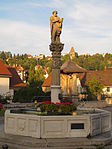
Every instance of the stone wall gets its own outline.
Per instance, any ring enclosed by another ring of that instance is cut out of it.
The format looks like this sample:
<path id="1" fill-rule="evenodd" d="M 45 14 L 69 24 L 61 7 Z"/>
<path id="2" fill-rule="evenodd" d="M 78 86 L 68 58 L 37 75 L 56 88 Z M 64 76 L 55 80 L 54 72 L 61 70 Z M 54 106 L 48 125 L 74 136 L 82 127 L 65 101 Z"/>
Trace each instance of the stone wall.
<path id="1" fill-rule="evenodd" d="M 104 110 L 100 110 L 96 109 L 96 111 L 99 113 L 91 114 L 85 114 L 73 116 L 39 116 L 31 114 L 22 114 L 10 113 L 10 110 L 6 110 L 5 115 L 5 133 L 17 135 L 29 136 L 37 138 L 53 138 L 80 137 L 94 136 L 103 133 L 112 131 L 111 130 L 111 113 Z"/>

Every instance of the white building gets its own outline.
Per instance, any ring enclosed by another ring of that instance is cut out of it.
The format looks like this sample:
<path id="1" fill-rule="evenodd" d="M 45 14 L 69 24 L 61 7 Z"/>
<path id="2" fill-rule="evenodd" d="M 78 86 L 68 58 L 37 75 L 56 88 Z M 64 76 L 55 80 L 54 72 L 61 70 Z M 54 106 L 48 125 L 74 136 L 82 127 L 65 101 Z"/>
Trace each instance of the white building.
<path id="1" fill-rule="evenodd" d="M 22 81 L 18 75 L 15 69 L 15 68 L 10 67 L 6 65 L 0 60 L 0 95 L 5 96 L 11 96 L 11 98 L 14 94 L 14 91 L 19 89 L 19 88 L 27 86 L 22 82 Z"/>

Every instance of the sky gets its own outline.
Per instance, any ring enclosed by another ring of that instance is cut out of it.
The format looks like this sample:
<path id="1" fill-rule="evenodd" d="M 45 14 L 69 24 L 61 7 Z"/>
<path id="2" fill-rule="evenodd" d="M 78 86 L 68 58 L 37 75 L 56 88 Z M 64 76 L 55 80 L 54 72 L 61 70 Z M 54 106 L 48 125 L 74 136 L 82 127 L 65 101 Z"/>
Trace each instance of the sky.
<path id="1" fill-rule="evenodd" d="M 53 10 L 57 10 L 60 18 L 64 18 L 62 31 L 61 38 L 61 42 L 64 43 L 64 48 L 63 53 L 68 53 L 71 47 L 73 46 L 75 50 L 79 54 L 112 53 L 112 0 L 0 0 L 0 51 L 4 50 L 5 51 L 9 51 L 13 53 L 25 54 L 24 53 L 35 55 L 43 54 L 48 55 L 50 54 L 49 46 L 51 41 L 50 40 L 50 18 Z"/>

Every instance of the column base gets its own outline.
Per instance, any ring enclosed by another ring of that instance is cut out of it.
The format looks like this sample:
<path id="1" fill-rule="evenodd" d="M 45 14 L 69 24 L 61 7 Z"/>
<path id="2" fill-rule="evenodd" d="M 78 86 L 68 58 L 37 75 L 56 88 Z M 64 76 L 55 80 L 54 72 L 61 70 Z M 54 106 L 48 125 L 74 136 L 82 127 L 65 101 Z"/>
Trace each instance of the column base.
<path id="1" fill-rule="evenodd" d="M 51 102 L 57 103 L 55 102 L 60 102 L 59 97 L 60 92 L 61 94 L 61 87 L 56 85 L 52 85 L 51 88 Z"/>

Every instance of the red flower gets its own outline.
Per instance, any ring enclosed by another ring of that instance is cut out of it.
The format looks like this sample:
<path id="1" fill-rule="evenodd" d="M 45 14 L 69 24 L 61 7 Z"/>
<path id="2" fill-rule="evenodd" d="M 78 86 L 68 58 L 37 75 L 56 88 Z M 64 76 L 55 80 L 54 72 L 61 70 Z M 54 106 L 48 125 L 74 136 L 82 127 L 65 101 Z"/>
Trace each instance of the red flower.
<path id="1" fill-rule="evenodd" d="M 67 102 L 60 102 L 62 103 L 58 102 L 55 104 L 58 106 L 63 105 L 67 106 L 65 105 L 71 105 L 72 107 L 73 103 Z"/>
<path id="2" fill-rule="evenodd" d="M 55 104 L 53 102 L 49 101 L 45 101 L 40 104 Z"/>
<path id="3" fill-rule="evenodd" d="M 3 106 L 0 102 L 0 110 L 3 109 Z"/>

